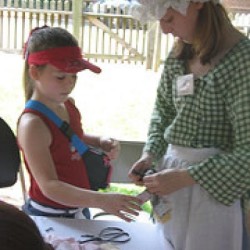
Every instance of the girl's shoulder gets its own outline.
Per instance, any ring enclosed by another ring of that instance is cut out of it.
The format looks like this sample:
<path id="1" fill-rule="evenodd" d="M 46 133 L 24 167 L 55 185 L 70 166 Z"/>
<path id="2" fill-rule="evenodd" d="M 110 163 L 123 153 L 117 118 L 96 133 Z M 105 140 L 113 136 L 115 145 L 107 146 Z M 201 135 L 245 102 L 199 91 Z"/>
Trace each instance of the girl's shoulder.
<path id="1" fill-rule="evenodd" d="M 65 104 L 69 103 L 69 105 L 74 105 L 75 107 L 75 102 L 74 98 L 70 97 L 69 97 L 65 103 Z"/>
<path id="2" fill-rule="evenodd" d="M 50 137 L 50 134 L 49 129 L 42 119 L 38 116 L 36 114 L 27 112 L 22 114 L 19 120 L 17 128 L 17 134 L 19 139 L 24 138 L 22 139 L 29 140 L 35 140 L 36 137 L 39 141 L 39 139 L 47 137 Z"/>
<path id="3" fill-rule="evenodd" d="M 41 119 L 36 113 L 30 112 L 25 112 L 20 116 L 18 124 L 18 127 L 22 126 L 20 127 L 32 128 L 34 126 L 39 126 L 43 123 Z"/>
<path id="4" fill-rule="evenodd" d="M 76 117 L 80 116 L 78 117 L 82 116 L 80 115 L 80 111 L 79 110 L 75 104 L 75 100 L 71 97 L 69 97 L 65 103 L 65 106 L 69 114 L 69 115 L 71 118 L 72 120 L 72 116 L 78 116 Z"/>

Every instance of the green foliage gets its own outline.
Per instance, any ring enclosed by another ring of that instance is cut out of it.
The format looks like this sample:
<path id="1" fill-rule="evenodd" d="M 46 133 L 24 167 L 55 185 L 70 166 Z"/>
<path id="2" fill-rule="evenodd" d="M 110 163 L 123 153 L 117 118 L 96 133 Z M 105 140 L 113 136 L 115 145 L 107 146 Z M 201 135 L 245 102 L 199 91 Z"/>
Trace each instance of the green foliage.
<path id="1" fill-rule="evenodd" d="M 141 193 L 146 188 L 135 186 L 137 185 L 131 184 L 125 184 L 111 183 L 109 188 L 100 190 L 98 191 L 103 192 L 110 192 L 124 194 L 128 195 L 135 196 Z M 151 214 L 152 210 L 152 206 L 150 202 L 150 200 L 142 205 L 142 210 L 150 214 Z"/>

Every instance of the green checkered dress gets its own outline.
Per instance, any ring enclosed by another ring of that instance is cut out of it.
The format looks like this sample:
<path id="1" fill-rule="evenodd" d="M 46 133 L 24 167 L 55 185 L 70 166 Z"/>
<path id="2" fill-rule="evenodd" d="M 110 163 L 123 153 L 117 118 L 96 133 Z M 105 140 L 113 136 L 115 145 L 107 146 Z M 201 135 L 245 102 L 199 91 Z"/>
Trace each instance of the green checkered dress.
<path id="1" fill-rule="evenodd" d="M 194 95 L 177 96 L 176 91 L 176 78 L 185 74 L 185 63 L 170 56 L 166 60 L 157 93 L 157 96 L 150 124 L 147 143 L 145 144 L 144 151 L 149 151 L 159 159 L 164 155 L 168 144 L 172 144 L 196 148 L 213 147 L 222 149 L 224 153 L 210 158 L 200 164 L 193 165 L 188 168 L 189 172 L 194 179 L 217 200 L 226 205 L 230 205 L 236 200 L 246 195 L 250 187 L 250 40 L 245 38 L 229 51 L 215 68 L 205 75 L 194 80 Z"/>

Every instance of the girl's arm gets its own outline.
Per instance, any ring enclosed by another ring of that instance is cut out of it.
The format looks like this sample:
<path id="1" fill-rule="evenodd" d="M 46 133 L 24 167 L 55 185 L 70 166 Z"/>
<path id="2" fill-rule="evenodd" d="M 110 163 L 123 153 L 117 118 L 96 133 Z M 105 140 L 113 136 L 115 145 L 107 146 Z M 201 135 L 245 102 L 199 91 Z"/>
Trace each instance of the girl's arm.
<path id="1" fill-rule="evenodd" d="M 37 182 L 43 194 L 50 199 L 66 206 L 73 207 L 97 207 L 116 215 L 127 221 L 132 220 L 127 215 L 127 213 L 131 215 L 137 215 L 140 209 L 139 204 L 140 200 L 135 197 L 116 194 L 106 194 L 80 188 L 59 180 L 56 171 L 54 163 L 50 153 L 50 147 L 52 139 L 49 129 L 46 126 L 41 119 L 34 115 L 30 114 L 25 114 L 21 117 L 18 129 L 18 138 L 20 146 L 25 153 L 26 159 L 30 167 L 30 171 Z"/>
<path id="2" fill-rule="evenodd" d="M 116 159 L 118 156 L 120 152 L 120 145 L 119 141 L 109 137 L 103 137 L 86 134 L 85 133 L 83 139 L 86 144 L 87 144 L 94 147 L 100 148 L 108 154 L 111 159 Z"/>

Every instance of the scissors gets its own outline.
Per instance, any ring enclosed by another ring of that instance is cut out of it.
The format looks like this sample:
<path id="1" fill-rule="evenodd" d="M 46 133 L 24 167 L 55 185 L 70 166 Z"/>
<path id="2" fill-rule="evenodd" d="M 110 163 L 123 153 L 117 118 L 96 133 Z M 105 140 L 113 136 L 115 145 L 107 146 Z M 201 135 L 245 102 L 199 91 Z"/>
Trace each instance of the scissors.
<path id="1" fill-rule="evenodd" d="M 133 174 L 138 176 L 140 177 L 140 181 L 142 181 L 143 177 L 146 176 L 156 173 L 156 170 L 155 169 L 151 167 L 151 168 L 144 170 L 140 171 L 134 170 L 136 169 L 132 170 L 132 172 Z"/>
<path id="2" fill-rule="evenodd" d="M 81 235 L 81 237 L 84 239 L 77 241 L 81 244 L 92 241 L 104 242 L 123 243 L 129 242 L 131 238 L 129 234 L 122 229 L 117 227 L 107 227 L 100 231 L 100 232 L 97 236 L 90 234 Z"/>

